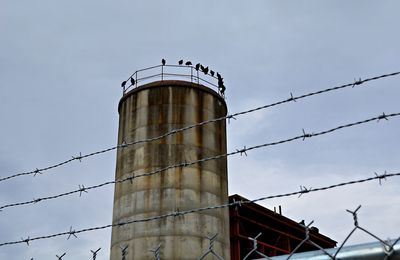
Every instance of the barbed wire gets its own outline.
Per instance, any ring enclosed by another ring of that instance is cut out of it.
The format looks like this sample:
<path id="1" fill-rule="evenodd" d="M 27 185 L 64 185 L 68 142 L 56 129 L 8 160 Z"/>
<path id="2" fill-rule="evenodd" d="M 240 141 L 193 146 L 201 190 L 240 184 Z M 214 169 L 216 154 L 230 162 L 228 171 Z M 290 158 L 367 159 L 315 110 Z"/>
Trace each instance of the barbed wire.
<path id="1" fill-rule="evenodd" d="M 226 116 L 204 121 L 181 128 L 178 128 L 159 136 L 151 138 L 140 140 L 119 144 L 119 145 L 83 155 L 80 152 L 78 156 L 72 156 L 72 158 L 56 164 L 42 168 L 36 168 L 35 170 L 13 174 L 5 177 L 0 178 L 0 182 L 2 182 L 14 178 L 22 176 L 33 175 L 41 174 L 46 171 L 63 166 L 74 161 L 81 161 L 86 158 L 109 152 L 114 150 L 123 148 L 137 144 L 159 140 L 168 136 L 184 131 L 200 126 L 228 119 L 236 119 L 235 117 L 254 112 L 268 108 L 280 105 L 313 96 L 329 92 L 346 88 L 358 86 L 368 82 L 385 78 L 395 76 L 400 74 L 400 72 L 395 72 L 393 73 L 385 74 L 369 78 L 363 80 L 360 78 L 352 83 L 345 84 L 340 86 L 333 87 L 305 94 L 298 96 L 294 96 L 290 92 L 290 98 L 286 99 L 273 103 L 243 111 L 232 114 Z"/>
<path id="2" fill-rule="evenodd" d="M 258 251 L 258 242 L 263 242 L 258 240 L 262 233 L 259 233 L 256 237 L 247 237 L 252 243 L 253 247 L 241 260 L 246 260 L 253 255 L 257 255 L 261 259 L 272 260 L 288 260 L 292 258 L 296 258 L 297 253 L 300 259 L 304 259 L 318 256 L 318 259 L 323 259 L 323 255 L 333 260 L 340 259 L 352 259 L 356 256 L 360 258 L 362 257 L 370 259 L 381 259 L 388 260 L 392 255 L 400 253 L 400 246 L 397 245 L 400 241 L 400 235 L 397 239 L 389 240 L 382 239 L 378 236 L 359 224 L 359 219 L 358 212 L 362 206 L 360 205 L 354 210 L 345 210 L 352 215 L 354 226 L 344 239 L 338 248 L 325 248 L 314 242 L 310 233 L 312 229 L 311 225 L 315 222 L 313 221 L 306 225 L 305 223 L 299 223 L 299 226 L 304 229 L 304 239 L 301 240 L 288 255 L 284 255 L 272 257 Z M 345 247 L 345 245 L 357 230 L 366 234 L 378 242 Z M 203 259 L 208 255 L 212 255 L 218 259 L 222 260 L 225 259 L 214 250 L 214 243 L 218 234 L 218 233 L 206 238 L 210 241 L 207 251 L 197 258 L 200 260 Z M 148 251 L 152 252 L 155 260 L 161 260 L 161 243 L 154 249 L 149 249 Z M 120 246 L 121 252 L 121 259 L 125 260 L 128 254 L 128 245 Z M 300 250 L 305 243 L 320 251 L 306 251 Z M 95 260 L 101 248 L 95 250 L 90 250 L 92 254 L 92 259 Z M 57 259 L 62 259 L 66 254 L 66 252 L 60 256 L 56 255 Z M 369 257 L 376 257 L 374 258 L 367 258 Z M 352 254 L 347 253 L 352 252 Z"/>
<path id="3" fill-rule="evenodd" d="M 232 152 L 205 158 L 189 162 L 185 162 L 178 164 L 166 166 L 166 167 L 145 173 L 136 175 L 133 173 L 129 177 L 118 180 L 105 182 L 100 184 L 86 187 L 83 185 L 79 185 L 79 189 L 47 197 L 37 198 L 27 201 L 4 205 L 0 207 L 0 211 L 8 208 L 31 204 L 35 204 L 43 201 L 55 199 L 77 193 L 81 196 L 83 192 L 88 193 L 86 191 L 100 188 L 104 186 L 130 181 L 131 183 L 135 179 L 143 177 L 147 177 L 153 175 L 164 172 L 171 169 L 187 167 L 192 165 L 206 162 L 212 160 L 216 160 L 238 154 L 247 156 L 247 152 L 253 150 L 271 146 L 279 145 L 301 139 L 304 141 L 305 139 L 330 133 L 342 129 L 347 128 L 377 120 L 378 122 L 383 119 L 388 120 L 388 118 L 393 117 L 400 116 L 400 113 L 384 114 L 360 121 L 343 125 L 323 131 L 315 133 L 307 133 L 302 128 L 303 134 L 283 140 L 267 143 L 257 145 L 246 148 L 238 149 Z M 306 193 L 309 190 L 303 186 L 302 190 Z M 381 180 L 383 177 L 378 176 Z"/>
<path id="4" fill-rule="evenodd" d="M 361 259 L 362 257 L 370 259 L 383 259 L 385 260 L 390 259 L 391 256 L 396 255 L 400 252 L 400 248 L 398 244 L 400 237 L 395 240 L 384 240 L 374 235 L 364 228 L 357 224 L 348 235 L 348 237 L 352 236 L 354 233 L 353 229 L 359 229 L 363 231 L 365 230 L 367 234 L 372 234 L 372 237 L 378 241 L 378 243 L 371 243 L 354 245 L 347 248 L 343 246 L 347 239 L 343 242 L 339 248 L 324 248 L 313 241 L 310 235 L 311 226 L 315 221 L 311 221 L 308 225 L 298 223 L 305 230 L 305 237 L 292 251 L 289 255 L 273 256 L 268 256 L 262 253 L 257 250 L 258 243 L 257 239 L 261 233 L 253 238 L 249 237 L 248 239 L 253 242 L 253 249 L 241 260 L 247 260 L 251 255 L 256 255 L 263 258 L 258 258 L 256 259 L 275 260 L 288 260 L 293 257 L 297 260 L 297 256 L 301 259 L 311 258 L 326 259 L 322 256 L 327 256 L 328 258 L 333 260 L 338 259 L 354 259 L 354 257 Z M 223 260 L 224 258 L 217 254 L 213 248 L 213 242 L 215 241 L 210 240 L 210 244 L 207 252 L 197 259 L 202 259 L 206 256 L 211 254 L 218 259 Z M 150 249 L 149 251 L 153 253 L 155 260 L 161 260 L 161 242 L 156 249 Z M 318 251 L 308 251 L 298 252 L 302 245 L 307 244 L 314 246 Z M 121 260 L 126 260 L 128 245 L 121 247 Z M 93 253 L 92 260 L 96 260 L 97 253 L 101 248 L 96 251 L 90 250 Z M 61 257 L 61 258 L 66 255 L 65 252 Z M 344 255 L 347 253 L 352 252 L 351 254 Z M 360 248 L 365 249 L 361 252 Z M 57 254 L 56 257 L 60 259 Z M 341 253 L 345 254 L 342 256 Z"/>
<path id="5" fill-rule="evenodd" d="M 67 240 L 71 235 L 77 237 L 77 234 L 99 230 L 105 229 L 113 227 L 119 227 L 136 223 L 146 222 L 151 221 L 158 220 L 170 217 L 176 217 L 199 212 L 218 209 L 229 207 L 243 206 L 241 205 L 246 204 L 254 203 L 271 199 L 287 197 L 331 189 L 343 186 L 362 183 L 369 181 L 385 179 L 400 176 L 400 172 L 396 173 L 386 173 L 380 175 L 375 172 L 375 176 L 363 179 L 355 180 L 322 187 L 318 188 L 307 188 L 309 189 L 300 188 L 300 191 L 293 192 L 266 196 L 251 200 L 240 200 L 218 205 L 198 208 L 182 211 L 175 211 L 161 215 L 154 216 L 152 217 L 111 224 L 83 229 L 79 230 L 72 230 L 72 227 L 70 227 L 69 231 L 57 233 L 56 234 L 40 236 L 31 238 L 29 235 L 27 238 L 21 238 L 20 240 L 0 243 L 0 247 L 9 245 L 25 243 L 28 245 L 32 241 L 47 239 L 62 236 L 67 236 Z"/>

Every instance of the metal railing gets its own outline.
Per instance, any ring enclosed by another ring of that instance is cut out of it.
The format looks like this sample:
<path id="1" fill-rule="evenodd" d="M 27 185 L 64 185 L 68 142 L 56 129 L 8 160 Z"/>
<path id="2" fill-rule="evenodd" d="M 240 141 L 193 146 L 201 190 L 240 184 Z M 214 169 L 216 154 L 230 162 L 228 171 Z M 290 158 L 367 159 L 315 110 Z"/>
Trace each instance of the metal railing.
<path id="1" fill-rule="evenodd" d="M 130 90 L 151 82 L 155 80 L 183 80 L 188 81 L 206 86 L 212 89 L 217 91 L 219 95 L 225 98 L 225 95 L 218 86 L 218 78 L 214 75 L 207 73 L 203 72 L 202 70 L 191 65 L 158 65 L 135 71 L 127 80 L 123 82 L 122 86 L 124 95 Z"/>

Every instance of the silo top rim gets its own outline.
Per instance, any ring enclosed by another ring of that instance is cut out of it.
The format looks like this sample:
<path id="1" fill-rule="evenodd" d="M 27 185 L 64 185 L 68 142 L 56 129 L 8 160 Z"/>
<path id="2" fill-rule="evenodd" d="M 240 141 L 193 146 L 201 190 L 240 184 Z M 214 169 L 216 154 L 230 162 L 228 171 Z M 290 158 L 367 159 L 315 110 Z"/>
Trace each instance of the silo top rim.
<path id="1" fill-rule="evenodd" d="M 191 82 L 179 80 L 163 80 L 161 81 L 157 81 L 153 82 L 143 85 L 140 86 L 131 90 L 125 94 L 124 94 L 120 100 L 118 107 L 118 111 L 120 111 L 121 106 L 124 101 L 131 95 L 143 90 L 151 88 L 162 87 L 182 87 L 198 89 L 209 93 L 214 96 L 225 106 L 227 112 L 227 106 L 224 98 L 215 91 L 210 88 L 198 83 Z"/>

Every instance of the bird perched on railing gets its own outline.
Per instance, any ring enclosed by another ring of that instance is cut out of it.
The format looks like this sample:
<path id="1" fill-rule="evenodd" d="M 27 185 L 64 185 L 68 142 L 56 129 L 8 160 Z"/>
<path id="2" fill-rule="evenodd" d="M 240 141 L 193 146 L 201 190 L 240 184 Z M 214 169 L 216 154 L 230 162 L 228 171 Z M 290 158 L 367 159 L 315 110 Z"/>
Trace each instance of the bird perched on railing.
<path id="1" fill-rule="evenodd" d="M 185 64 L 185 65 L 190 66 L 193 64 L 189 61 L 188 60 Z"/>
<path id="2" fill-rule="evenodd" d="M 125 86 L 127 82 L 128 81 L 124 81 L 121 83 L 121 87 L 125 87 Z"/>
<path id="3" fill-rule="evenodd" d="M 135 78 L 134 80 L 131 76 L 130 81 L 132 86 L 135 85 Z"/>
<path id="4" fill-rule="evenodd" d="M 198 71 L 200 68 L 201 64 L 199 63 L 198 62 L 195 66 L 195 69 Z"/>
<path id="5" fill-rule="evenodd" d="M 184 64 L 183 63 L 183 60 L 179 60 L 178 63 L 180 65 Z"/>
<path id="6" fill-rule="evenodd" d="M 207 75 L 209 70 L 209 68 L 207 67 L 204 68 L 203 66 L 202 70 L 205 75 Z"/>
<path id="7" fill-rule="evenodd" d="M 222 96 L 224 96 L 224 95 L 226 88 L 223 84 L 223 82 L 220 86 L 219 84 L 219 90 Z"/>
<path id="8" fill-rule="evenodd" d="M 212 70 L 210 70 L 210 74 L 213 78 L 215 74 L 216 73 Z"/>
<path id="9" fill-rule="evenodd" d="M 163 58 L 161 61 L 162 65 L 165 66 L 166 64 L 166 60 Z"/>
<path id="10" fill-rule="evenodd" d="M 224 95 L 226 88 L 224 85 L 223 79 L 221 75 L 217 72 L 218 84 L 218 88 L 221 94 L 224 96 Z"/>

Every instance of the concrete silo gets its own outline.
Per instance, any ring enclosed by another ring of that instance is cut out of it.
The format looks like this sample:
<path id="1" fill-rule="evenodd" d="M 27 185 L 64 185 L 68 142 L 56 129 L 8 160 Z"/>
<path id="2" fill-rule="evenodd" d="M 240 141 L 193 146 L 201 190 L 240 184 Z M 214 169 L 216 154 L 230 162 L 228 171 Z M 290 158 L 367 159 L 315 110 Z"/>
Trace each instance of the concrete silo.
<path id="1" fill-rule="evenodd" d="M 178 167 L 146 177 L 142 177 L 116 184 L 114 197 L 113 224 L 142 219 L 185 210 L 228 203 L 227 182 L 227 162 L 225 157 L 218 159 L 183 167 Z M 222 117 L 228 113 L 224 99 L 215 91 L 202 85 L 190 82 L 174 80 L 165 80 L 150 83 L 136 88 L 125 94 L 119 102 L 119 126 L 118 143 L 128 142 L 156 137 L 176 129 L 211 119 Z M 112 228 L 111 260 L 121 260 L 121 247 L 128 246 L 125 260 L 154 259 L 154 255 L 150 250 L 156 248 L 161 242 L 160 259 L 197 259 L 208 250 L 209 242 L 208 237 L 218 233 L 214 246 L 214 251 L 225 259 L 229 259 L 229 217 L 228 208 L 204 211 L 178 216 L 120 226 Z M 214 122 L 174 134 L 156 141 L 146 142 L 119 149 L 117 155 L 116 178 L 118 180 L 161 169 L 166 167 L 226 153 L 226 121 Z M 208 255 L 205 259 L 216 259 Z"/>

